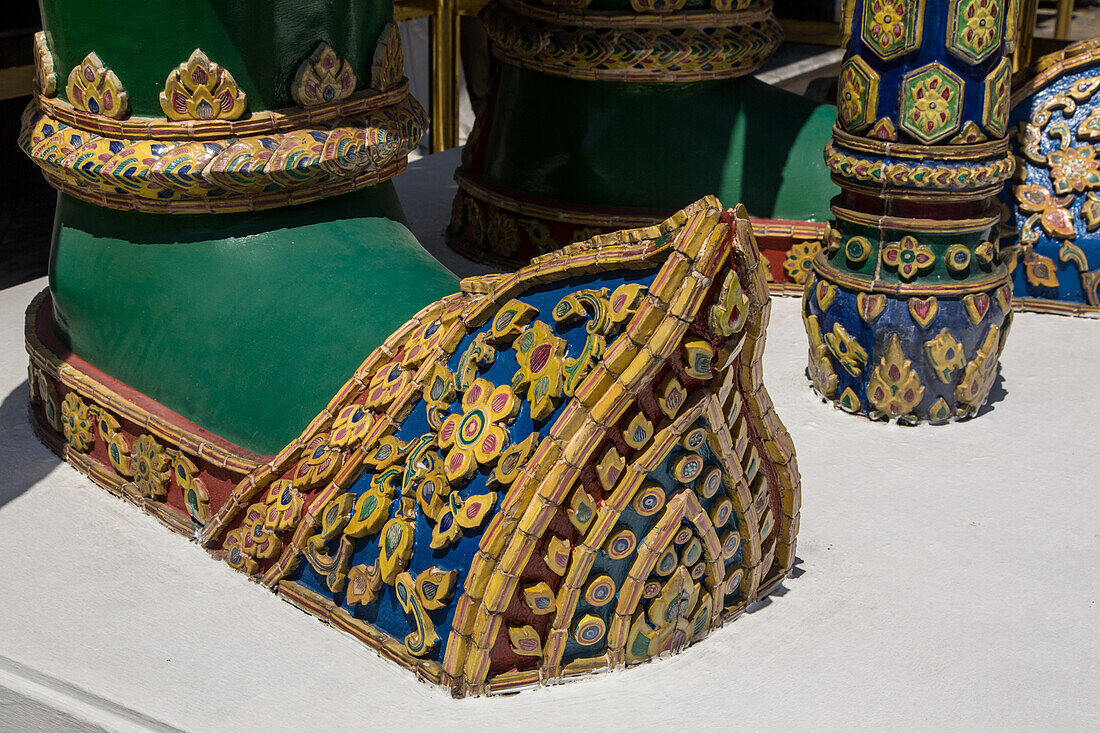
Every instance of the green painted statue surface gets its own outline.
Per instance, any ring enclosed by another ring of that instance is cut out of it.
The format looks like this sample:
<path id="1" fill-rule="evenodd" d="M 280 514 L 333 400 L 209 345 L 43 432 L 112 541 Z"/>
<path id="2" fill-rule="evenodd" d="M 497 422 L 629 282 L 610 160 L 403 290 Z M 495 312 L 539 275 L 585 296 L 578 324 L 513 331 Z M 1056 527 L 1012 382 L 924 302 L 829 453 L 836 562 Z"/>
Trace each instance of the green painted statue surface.
<path id="1" fill-rule="evenodd" d="M 322 407 L 362 356 L 427 303 L 457 288 L 457 280 L 421 249 L 409 231 L 391 182 L 423 134 L 427 116 L 409 93 L 389 1 L 157 2 L 122 0 L 110 4 L 49 0 L 41 3 L 45 30 L 37 36 L 38 93 L 25 119 L 20 144 L 60 192 L 52 245 L 50 285 L 54 330 L 61 343 L 94 367 L 215 435 L 252 453 L 273 454 L 296 435 Z"/>

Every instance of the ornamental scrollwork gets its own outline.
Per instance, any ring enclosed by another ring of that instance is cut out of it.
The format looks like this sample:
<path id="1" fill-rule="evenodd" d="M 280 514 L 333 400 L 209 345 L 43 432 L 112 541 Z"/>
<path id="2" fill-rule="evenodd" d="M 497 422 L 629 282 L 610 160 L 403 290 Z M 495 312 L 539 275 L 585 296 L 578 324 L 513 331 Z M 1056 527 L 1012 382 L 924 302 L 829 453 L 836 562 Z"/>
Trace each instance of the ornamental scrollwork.
<path id="1" fill-rule="evenodd" d="M 1019 243 L 1010 256 L 1010 266 L 1022 267 L 1024 280 L 1033 287 L 1057 290 L 1061 287 L 1060 274 L 1066 265 L 1076 269 L 1083 300 L 1091 306 L 1100 305 L 1097 289 L 1100 270 L 1093 270 L 1098 264 L 1089 262 L 1088 253 L 1076 241 L 1100 229 L 1100 158 L 1095 145 L 1100 138 L 1100 110 L 1095 109 L 1095 99 L 1100 86 L 1100 76 L 1083 75 L 1064 89 L 1036 106 L 1029 118 L 1018 125 L 1016 137 L 1024 176 L 1022 181 L 1013 187 L 1013 198 L 1018 211 Z M 1043 240 L 1052 241 L 1058 249 L 1046 255 L 1037 250 Z M 1077 114 L 1082 106 L 1088 114 Z"/>

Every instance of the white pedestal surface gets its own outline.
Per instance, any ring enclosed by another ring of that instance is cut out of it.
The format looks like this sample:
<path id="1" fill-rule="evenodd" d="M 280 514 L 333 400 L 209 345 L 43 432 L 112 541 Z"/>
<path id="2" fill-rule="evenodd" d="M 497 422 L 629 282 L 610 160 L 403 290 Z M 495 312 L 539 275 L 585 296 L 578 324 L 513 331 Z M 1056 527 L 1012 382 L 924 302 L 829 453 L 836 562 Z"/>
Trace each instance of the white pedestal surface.
<path id="1" fill-rule="evenodd" d="M 79 475 L 36 440 L 28 423 L 23 311 L 44 280 L 0 291 L 0 715 L 0 731 L 53 730 L 531 730 L 835 730 L 942 729 L 955 730 L 1100 729 L 1100 462 L 1098 454 L 1100 321 L 1018 313 L 1001 362 L 1001 377 L 983 414 L 963 423 L 912 428 L 872 423 L 827 406 L 812 394 L 805 376 L 806 345 L 797 298 L 776 298 L 764 358 L 764 381 L 796 445 L 804 492 L 795 574 L 774 595 L 677 657 L 509 697 L 456 700 L 283 601 Z M 447 251 L 440 236 L 450 210 L 457 150 L 417 161 L 396 182 L 417 237 L 439 258 L 462 275 L 485 271 Z"/>

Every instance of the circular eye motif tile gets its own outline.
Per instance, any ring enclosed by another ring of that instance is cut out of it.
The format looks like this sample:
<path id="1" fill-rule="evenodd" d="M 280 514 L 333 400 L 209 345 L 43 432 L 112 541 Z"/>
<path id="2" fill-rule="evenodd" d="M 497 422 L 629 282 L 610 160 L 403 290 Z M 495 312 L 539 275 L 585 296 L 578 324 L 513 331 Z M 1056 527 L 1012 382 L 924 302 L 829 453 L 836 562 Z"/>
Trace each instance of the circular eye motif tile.
<path id="1" fill-rule="evenodd" d="M 688 483 L 692 481 L 699 475 L 703 468 L 703 459 L 697 454 L 688 454 L 679 459 L 676 463 L 673 469 L 673 474 L 676 479 L 683 483 Z"/>
<path id="2" fill-rule="evenodd" d="M 740 547 L 741 540 L 739 534 L 735 531 L 729 531 L 723 540 L 722 547 L 723 560 L 729 560 L 735 555 Z"/>
<path id="3" fill-rule="evenodd" d="M 716 502 L 710 513 L 710 517 L 713 524 L 716 529 L 723 527 L 729 520 L 733 512 L 732 502 L 727 498 L 722 498 Z"/>
<path id="4" fill-rule="evenodd" d="M 636 536 L 629 529 L 623 529 L 613 535 L 609 540 L 606 546 L 606 551 L 611 559 L 617 560 L 626 558 L 633 552 L 637 544 Z"/>
<path id="5" fill-rule="evenodd" d="M 697 485 L 697 490 L 703 497 L 708 499 L 716 495 L 722 486 L 722 474 L 720 468 L 713 467 L 705 473 L 703 478 Z"/>
<path id="6" fill-rule="evenodd" d="M 606 631 L 606 626 L 604 622 L 601 618 L 591 615 L 586 615 L 577 624 L 574 631 L 574 637 L 579 644 L 586 646 L 591 646 L 597 643 L 603 638 Z"/>
<path id="7" fill-rule="evenodd" d="M 601 575 L 590 583 L 585 593 L 585 600 L 593 606 L 598 607 L 604 606 L 614 598 L 616 590 L 616 586 L 613 580 L 607 575 Z"/>
<path id="8" fill-rule="evenodd" d="M 684 447 L 690 451 L 694 451 L 703 445 L 706 439 L 706 431 L 702 428 L 695 428 L 688 431 L 683 437 L 681 442 Z"/>
<path id="9" fill-rule="evenodd" d="M 693 565 L 699 560 L 702 555 L 702 545 L 698 538 L 693 538 L 684 549 L 682 557 L 685 565 L 689 566 Z"/>
<path id="10" fill-rule="evenodd" d="M 682 545 L 689 541 L 693 535 L 691 528 L 686 526 L 682 526 L 675 535 L 674 540 L 675 544 Z"/>
<path id="11" fill-rule="evenodd" d="M 658 512 L 665 505 L 665 493 L 662 487 L 654 485 L 643 486 L 634 499 L 632 503 L 633 508 L 642 516 L 650 516 Z"/>

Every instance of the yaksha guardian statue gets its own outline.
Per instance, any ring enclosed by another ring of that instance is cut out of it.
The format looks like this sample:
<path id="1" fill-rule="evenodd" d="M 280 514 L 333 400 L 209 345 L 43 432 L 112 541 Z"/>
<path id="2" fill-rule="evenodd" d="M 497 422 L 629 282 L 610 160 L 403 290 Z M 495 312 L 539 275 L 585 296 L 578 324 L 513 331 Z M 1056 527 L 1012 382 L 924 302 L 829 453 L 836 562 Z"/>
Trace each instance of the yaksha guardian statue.
<path id="1" fill-rule="evenodd" d="M 51 0 L 43 4 L 46 29 L 38 38 L 38 90 L 19 142 L 60 192 L 49 286 L 27 310 L 32 422 L 42 439 L 83 472 L 293 602 L 457 695 L 499 691 L 635 663 L 688 646 L 774 588 L 792 567 L 799 516 L 799 481 L 793 447 L 761 382 L 761 358 L 769 309 L 765 275 L 745 211 L 729 212 L 709 196 L 654 226 L 598 236 L 542 256 L 517 272 L 458 281 L 426 254 L 409 234 L 390 182 L 421 135 L 425 117 L 407 93 L 389 4 L 379 2 L 115 2 L 115 15 L 78 0 Z M 154 45 L 129 42 L 156 27 L 173 28 Z"/>

